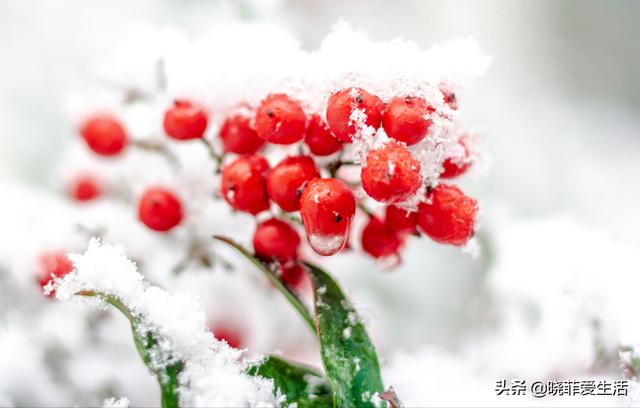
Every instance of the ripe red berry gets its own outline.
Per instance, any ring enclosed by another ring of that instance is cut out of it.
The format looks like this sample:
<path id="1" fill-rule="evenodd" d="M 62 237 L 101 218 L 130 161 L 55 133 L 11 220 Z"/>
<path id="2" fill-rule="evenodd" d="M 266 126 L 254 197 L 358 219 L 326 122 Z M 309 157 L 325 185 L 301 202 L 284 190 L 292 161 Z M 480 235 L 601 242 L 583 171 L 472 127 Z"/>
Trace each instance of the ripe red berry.
<path id="1" fill-rule="evenodd" d="M 308 156 L 296 156 L 294 157 L 287 157 L 270 170 L 267 176 L 267 191 L 270 199 L 280 206 L 284 211 L 297 211 L 300 207 L 300 198 L 303 189 L 309 180 L 320 177 L 319 173 L 312 158 Z"/>
<path id="2" fill-rule="evenodd" d="M 295 143 L 299 141 L 304 137 L 306 120 L 304 112 L 298 102 L 294 101 L 284 94 L 269 94 L 262 102 L 257 111 L 255 123 L 257 133 L 259 137 L 271 143 L 287 145 Z"/>
<path id="3" fill-rule="evenodd" d="M 342 149 L 343 145 L 332 133 L 327 124 L 321 119 L 319 115 L 313 115 L 310 120 L 307 129 L 305 137 L 305 142 L 313 154 L 319 156 L 325 156 L 330 155 Z"/>
<path id="4" fill-rule="evenodd" d="M 73 266 L 66 254 L 62 251 L 51 251 L 42 253 L 38 258 L 38 262 L 39 274 L 38 281 L 41 287 L 45 288 L 53 278 L 61 278 L 73 270 Z M 47 294 L 51 297 L 55 295 L 55 289 Z"/>
<path id="5" fill-rule="evenodd" d="M 460 144 L 462 147 L 464 152 L 462 157 L 451 157 L 446 159 L 443 163 L 443 170 L 439 177 L 444 179 L 448 179 L 457 177 L 465 173 L 471 165 L 470 154 L 469 150 L 465 142 L 461 139 Z"/>
<path id="6" fill-rule="evenodd" d="M 403 239 L 398 233 L 388 228 L 381 220 L 376 217 L 370 217 L 369 221 L 362 232 L 361 239 L 363 250 L 375 259 L 384 258 L 398 254 L 403 244 Z"/>
<path id="7" fill-rule="evenodd" d="M 210 325 L 210 329 L 215 338 L 220 341 L 224 341 L 231 347 L 237 349 L 243 347 L 244 344 L 242 335 L 238 330 L 227 325 L 218 323 Z"/>
<path id="8" fill-rule="evenodd" d="M 256 155 L 242 156 L 230 163 L 224 166 L 221 177 L 221 193 L 224 198 L 234 209 L 255 215 L 263 211 L 268 210 L 270 206 L 266 186 L 266 180 L 265 176 L 269 169 L 269 165 L 264 157 Z"/>
<path id="9" fill-rule="evenodd" d="M 113 116 L 106 114 L 97 114 L 87 119 L 81 127 L 80 132 L 84 140 L 88 146 L 94 153 L 104 156 L 113 156 L 119 154 L 126 146 L 128 139 L 126 132 L 120 122 Z"/>
<path id="10" fill-rule="evenodd" d="M 227 118 L 221 127 L 219 135 L 225 151 L 240 154 L 253 154 L 259 151 L 265 143 L 263 139 L 259 137 L 251 122 L 251 118 L 241 113 L 237 113 Z"/>
<path id="11" fill-rule="evenodd" d="M 391 141 L 380 148 L 371 151 L 367 156 L 366 161 L 361 170 L 361 179 L 363 188 L 369 196 L 378 201 L 390 204 L 405 201 L 417 192 L 421 184 L 420 164 L 400 142 Z"/>
<path id="12" fill-rule="evenodd" d="M 154 187 L 146 190 L 142 195 L 139 201 L 138 208 L 138 215 L 140 220 L 149 228 L 155 231 L 161 232 L 165 232 L 177 226 L 181 221 L 183 216 L 181 203 L 173 192 L 164 188 L 158 187 Z"/>
<path id="13" fill-rule="evenodd" d="M 302 286 L 306 278 L 306 273 L 304 267 L 298 262 L 287 262 L 285 263 L 281 263 L 280 268 L 280 280 L 287 286 L 299 290 Z"/>
<path id="14" fill-rule="evenodd" d="M 73 180 L 69 187 L 69 193 L 72 198 L 79 202 L 85 202 L 93 200 L 101 196 L 102 194 L 102 187 L 99 181 L 94 177 L 88 174 L 80 175 Z"/>
<path id="15" fill-rule="evenodd" d="M 253 245 L 256 256 L 264 260 L 270 261 L 275 260 L 284 262 L 297 259 L 300 242 L 300 238 L 296 230 L 288 223 L 275 218 L 271 218 L 263 222 L 259 223 L 253 237 Z"/>
<path id="16" fill-rule="evenodd" d="M 331 95 L 328 101 L 326 113 L 327 124 L 337 139 L 345 143 L 349 143 L 353 141 L 354 136 L 365 126 L 370 126 L 376 129 L 380 126 L 384 105 L 378 97 L 370 94 L 361 88 L 347 88 Z"/>
<path id="17" fill-rule="evenodd" d="M 390 230 L 400 233 L 415 233 L 417 230 L 417 212 L 408 211 L 394 205 L 390 205 L 386 207 L 385 223 Z"/>
<path id="18" fill-rule="evenodd" d="M 409 146 L 417 143 L 424 139 L 432 123 L 432 121 L 426 117 L 435 110 L 429 106 L 423 98 L 409 96 L 405 97 L 396 97 L 391 100 L 382 119 L 382 125 L 386 133 L 389 137 L 405 143 Z"/>
<path id="19" fill-rule="evenodd" d="M 440 184 L 432 189 L 428 196 L 429 201 L 420 204 L 418 214 L 418 222 L 422 231 L 436 242 L 459 246 L 464 245 L 473 236 L 476 214 L 478 209 L 476 200 L 465 195 L 457 186 L 444 184 Z"/>
<path id="20" fill-rule="evenodd" d="M 166 110 L 163 123 L 164 129 L 167 135 L 172 139 L 184 141 L 202 138 L 207 126 L 207 114 L 203 108 L 187 100 L 175 100 L 173 106 Z"/>
<path id="21" fill-rule="evenodd" d="M 329 178 L 321 179 L 317 178 L 310 181 L 304 190 L 300 200 L 300 212 L 309 243 L 318 254 L 326 256 L 332 255 L 340 251 L 345 245 L 347 241 L 350 225 L 354 215 L 356 206 L 354 194 L 345 183 L 337 179 Z"/>
<path id="22" fill-rule="evenodd" d="M 442 86 L 441 85 L 440 90 L 442 92 L 444 101 L 451 109 L 456 110 L 458 109 L 458 103 L 457 98 L 455 92 L 447 87 L 446 86 Z"/>

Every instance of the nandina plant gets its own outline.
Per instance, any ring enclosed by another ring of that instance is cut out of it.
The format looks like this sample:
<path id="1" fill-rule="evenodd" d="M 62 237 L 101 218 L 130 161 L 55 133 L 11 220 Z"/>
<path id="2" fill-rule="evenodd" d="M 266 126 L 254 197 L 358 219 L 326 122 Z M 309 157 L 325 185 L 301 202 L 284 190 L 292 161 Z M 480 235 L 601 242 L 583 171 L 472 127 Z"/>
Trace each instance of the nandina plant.
<path id="1" fill-rule="evenodd" d="M 333 275 L 316 264 L 324 257 L 339 256 L 342 251 L 359 250 L 377 260 L 391 259 L 399 266 L 406 240 L 428 237 L 437 243 L 461 247 L 474 238 L 478 203 L 449 181 L 465 173 L 475 162 L 473 139 L 457 120 L 458 100 L 454 94 L 455 84 L 403 78 L 412 86 L 381 83 L 368 90 L 366 73 L 355 72 L 338 78 L 311 101 L 311 92 L 283 85 L 249 99 L 229 101 L 227 109 L 216 112 L 192 95 L 176 95 L 175 100 L 163 107 L 162 139 L 151 145 L 134 139 L 116 113 L 99 112 L 88 116 L 77 130 L 89 150 L 111 162 L 136 149 L 153 150 L 175 166 L 174 149 L 190 144 L 207 152 L 215 170 L 203 183 L 216 183 L 218 195 L 209 199 L 224 200 L 237 216 L 256 219 L 252 251 L 237 242 L 248 237 L 214 234 L 212 238 L 231 247 L 255 266 L 298 313 L 318 342 L 324 373 L 272 355 L 243 370 L 249 376 L 271 380 L 281 405 L 359 407 L 401 404 L 388 384 L 383 384 L 376 350 L 356 311 Z M 122 311 L 131 323 L 136 349 L 160 384 L 163 407 L 186 405 L 179 389 L 192 386 L 183 371 L 192 365 L 191 357 L 172 349 L 173 340 L 148 322 L 154 320 L 127 295 L 89 284 L 73 286 L 75 295 L 98 298 Z M 174 186 L 153 184 L 145 187 L 130 201 L 139 221 L 155 234 L 168 237 L 190 219 L 188 198 Z M 310 308 L 301 298 L 299 283 L 307 277 L 312 284 L 313 302 Z M 358 245 L 351 241 L 355 218 L 365 218 Z M 51 270 L 52 279 L 60 281 L 69 268 Z M 97 200 L 108 194 L 75 194 Z"/>

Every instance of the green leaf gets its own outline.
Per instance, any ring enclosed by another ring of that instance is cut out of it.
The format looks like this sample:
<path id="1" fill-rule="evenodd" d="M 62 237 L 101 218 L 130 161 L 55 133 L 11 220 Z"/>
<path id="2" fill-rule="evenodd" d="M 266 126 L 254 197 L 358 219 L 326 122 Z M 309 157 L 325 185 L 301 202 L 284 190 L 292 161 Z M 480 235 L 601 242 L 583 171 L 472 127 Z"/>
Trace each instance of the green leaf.
<path id="1" fill-rule="evenodd" d="M 277 356 L 269 356 L 259 363 L 250 367 L 247 372 L 251 375 L 255 376 L 259 376 L 273 380 L 275 387 L 286 398 L 286 405 L 295 403 L 298 408 L 313 407 L 333 407 L 333 401 L 331 388 L 322 374 L 310 367 L 297 363 L 289 362 Z"/>
<path id="2" fill-rule="evenodd" d="M 243 247 L 241 245 L 230 238 L 224 236 L 216 235 L 213 238 L 229 245 L 237 251 L 260 269 L 270 281 L 284 296 L 297 311 L 314 334 L 316 334 L 316 326 L 309 310 L 295 293 L 282 283 L 282 282 L 271 269 Z"/>
<path id="3" fill-rule="evenodd" d="M 112 305 L 126 316 L 131 325 L 134 343 L 141 358 L 150 371 L 154 373 L 161 389 L 161 403 L 163 408 L 172 408 L 179 407 L 178 394 L 178 376 L 183 367 L 183 363 L 179 361 L 163 368 L 158 368 L 152 364 L 152 354 L 158 343 L 156 336 L 152 331 L 143 328 L 140 317 L 135 315 L 127 306 L 116 297 L 96 291 L 82 291 L 77 293 L 78 295 L 92 297 L 99 297 L 104 301 Z"/>
<path id="4" fill-rule="evenodd" d="M 372 400 L 375 395 L 384 392 L 378 360 L 375 349 L 357 313 L 335 280 L 325 271 L 310 263 L 304 262 L 309 269 L 314 290 L 315 306 L 315 313 L 321 348 L 321 355 L 326 374 L 333 388 L 335 405 L 339 407 L 371 407 L 375 406 Z"/>

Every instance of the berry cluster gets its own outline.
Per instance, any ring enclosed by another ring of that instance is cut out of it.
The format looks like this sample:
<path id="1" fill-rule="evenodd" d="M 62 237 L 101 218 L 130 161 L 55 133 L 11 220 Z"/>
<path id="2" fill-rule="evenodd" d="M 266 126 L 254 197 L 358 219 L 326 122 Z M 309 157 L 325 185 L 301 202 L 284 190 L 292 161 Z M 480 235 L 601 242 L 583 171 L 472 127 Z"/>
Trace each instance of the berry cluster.
<path id="1" fill-rule="evenodd" d="M 347 247 L 352 222 L 359 206 L 369 218 L 361 234 L 361 245 L 364 251 L 376 259 L 397 256 L 409 236 L 423 233 L 439 243 L 462 246 L 473 236 L 477 207 L 477 201 L 465 195 L 458 187 L 425 178 L 421 171 L 423 165 L 411 147 L 429 139 L 437 110 L 423 96 L 401 95 L 385 101 L 361 88 L 352 87 L 330 94 L 323 112 L 306 112 L 302 102 L 282 93 L 268 94 L 255 108 L 245 103 L 230 113 L 220 124 L 216 143 L 224 152 L 217 154 L 213 145 L 204 138 L 210 117 L 205 108 L 189 100 L 178 100 L 165 111 L 163 126 L 167 137 L 176 141 L 201 140 L 218 160 L 220 167 L 220 194 L 233 209 L 254 216 L 275 209 L 270 218 L 258 223 L 252 240 L 256 257 L 280 265 L 281 277 L 292 285 L 299 283 L 302 275 L 299 261 L 300 237 L 291 220 L 302 223 L 310 247 L 320 255 L 331 256 Z M 138 199 L 138 218 L 153 231 L 167 232 L 179 225 L 184 217 L 183 204 L 176 193 L 162 186 L 150 186 Z M 121 123 L 111 115 L 100 114 L 90 117 L 81 128 L 80 132 L 88 147 L 99 156 L 116 156 L 127 148 L 131 140 Z M 362 160 L 359 180 L 351 182 L 340 176 L 340 167 L 359 164 L 342 159 L 350 145 L 363 137 L 363 131 L 374 135 L 383 128 L 383 142 L 368 150 Z M 472 163 L 468 142 L 462 138 L 458 141 L 462 156 L 442 158 L 440 179 L 451 179 L 464 173 Z M 298 154 L 289 156 L 272 166 L 262 152 L 269 146 L 298 144 Z M 73 194 L 79 201 L 99 197 L 101 189 L 85 180 L 76 186 Z M 383 217 L 368 209 L 365 199 L 357 199 L 354 190 L 360 185 L 369 197 L 387 207 Z M 442 103 L 450 110 L 458 109 L 454 93 L 441 88 Z"/>

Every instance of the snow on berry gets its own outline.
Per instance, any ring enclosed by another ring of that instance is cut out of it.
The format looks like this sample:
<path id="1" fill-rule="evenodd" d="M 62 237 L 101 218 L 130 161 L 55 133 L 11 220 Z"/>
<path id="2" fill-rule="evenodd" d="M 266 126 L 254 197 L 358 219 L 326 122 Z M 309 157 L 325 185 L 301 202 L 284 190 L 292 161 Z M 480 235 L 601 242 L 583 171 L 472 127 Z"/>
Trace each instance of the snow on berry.
<path id="1" fill-rule="evenodd" d="M 319 156 L 328 156 L 341 150 L 344 144 L 336 138 L 331 131 L 328 126 L 318 114 L 313 114 L 307 126 L 305 137 L 305 142 L 312 154 Z"/>
<path id="2" fill-rule="evenodd" d="M 173 106 L 167 109 L 164 116 L 163 125 L 165 132 L 170 138 L 183 141 L 202 138 L 207 126 L 208 119 L 205 110 L 201 107 L 188 100 L 182 99 L 178 99 L 174 101 Z"/>
<path id="3" fill-rule="evenodd" d="M 369 196 L 378 201 L 391 204 L 405 201 L 417 192 L 421 185 L 420 163 L 415 159 L 402 143 L 391 141 L 381 147 L 371 151 L 367 156 L 366 161 L 362 168 L 361 174 L 362 186 Z"/>
<path id="4" fill-rule="evenodd" d="M 288 96 L 284 94 L 270 94 L 261 103 L 256 113 L 255 125 L 258 136 L 270 143 L 285 145 L 295 143 L 301 140 L 304 136 L 306 120 L 304 112 L 299 103 L 293 100 Z"/>
<path id="5" fill-rule="evenodd" d="M 381 220 L 377 217 L 371 216 L 361 235 L 361 243 L 364 251 L 376 259 L 385 258 L 398 255 L 403 244 L 403 237 L 398 233 L 390 228 Z"/>
<path id="6" fill-rule="evenodd" d="M 48 296 L 55 296 L 55 291 L 52 287 L 51 282 L 58 278 L 62 278 L 73 270 L 73 266 L 66 253 L 62 251 L 49 251 L 40 254 L 37 261 L 38 271 L 38 282 Z"/>
<path id="7" fill-rule="evenodd" d="M 84 202 L 91 201 L 101 196 L 103 192 L 103 190 L 99 180 L 94 176 L 90 174 L 82 174 L 73 179 L 68 188 L 69 195 L 75 200 L 79 202 Z"/>
<path id="8" fill-rule="evenodd" d="M 95 153 L 102 156 L 114 156 L 120 154 L 127 144 L 128 138 L 124 128 L 119 120 L 113 116 L 108 114 L 96 114 L 85 120 L 80 129 L 80 133 L 88 147 Z"/>
<path id="9" fill-rule="evenodd" d="M 317 169 L 314 160 L 308 156 L 292 156 L 284 159 L 269 171 L 267 177 L 267 191 L 270 199 L 280 206 L 285 211 L 297 211 L 300 207 L 300 197 L 307 182 L 314 178 L 319 178 L 320 174 Z"/>
<path id="10" fill-rule="evenodd" d="M 475 220 L 478 209 L 476 200 L 465 195 L 456 185 L 440 184 L 431 190 L 427 198 L 427 202 L 421 203 L 418 212 L 418 223 L 422 231 L 433 240 L 440 243 L 461 246 L 465 245 L 474 234 Z"/>
<path id="11" fill-rule="evenodd" d="M 470 152 L 465 139 L 461 139 L 458 144 L 451 149 L 455 153 L 451 156 L 447 157 L 444 161 L 442 166 L 443 168 L 440 178 L 445 179 L 449 179 L 457 177 L 463 174 L 468 170 L 472 163 L 472 160 L 470 156 Z"/>
<path id="12" fill-rule="evenodd" d="M 265 176 L 269 169 L 269 165 L 267 161 L 264 157 L 257 155 L 251 155 L 249 156 L 242 156 L 225 166 L 222 170 L 221 194 L 230 205 L 237 210 L 246 212 L 255 215 L 270 208 L 269 199 L 267 194 L 266 181 Z"/>
<path id="13" fill-rule="evenodd" d="M 267 261 L 275 260 L 283 262 L 297 259 L 300 242 L 300 238 L 297 232 L 291 225 L 284 221 L 275 218 L 271 218 L 258 224 L 253 237 L 253 245 L 256 256 Z"/>
<path id="14" fill-rule="evenodd" d="M 308 241 L 312 248 L 319 254 L 325 256 L 333 255 L 343 249 L 347 242 L 351 222 L 355 213 L 356 204 L 354 194 L 343 181 L 332 178 L 310 180 L 302 194 L 300 201 L 300 212 L 307 236 Z"/>
<path id="15" fill-rule="evenodd" d="M 209 325 L 210 330 L 214 336 L 217 340 L 226 342 L 227 345 L 232 348 L 239 349 L 243 347 L 244 343 L 242 335 L 239 329 L 231 325 L 219 322 L 214 323 Z"/>
<path id="16" fill-rule="evenodd" d="M 331 95 L 327 103 L 326 114 L 327 124 L 337 139 L 345 143 L 349 143 L 353 141 L 355 137 L 361 138 L 361 134 L 364 132 L 374 133 L 380 125 L 384 105 L 378 97 L 369 93 L 363 89 L 355 87 L 344 89 Z"/>
<path id="17" fill-rule="evenodd" d="M 100 244 L 98 240 L 92 239 L 86 252 L 81 255 L 70 255 L 76 270 L 56 283 L 57 298 L 65 300 L 74 298 L 103 307 L 105 303 L 97 298 L 77 297 L 77 293 L 90 291 L 104 294 L 116 298 L 125 305 L 140 322 L 137 329 L 140 333 L 150 332 L 161 340 L 153 347 L 151 366 L 161 369 L 177 361 L 183 361 L 184 367 L 178 376 L 178 395 L 181 406 L 207 407 L 212 406 L 274 406 L 279 404 L 272 381 L 247 375 L 245 371 L 248 363 L 241 358 L 242 351 L 231 348 L 227 343 L 216 340 L 207 327 L 205 315 L 200 302 L 187 294 L 170 294 L 158 288 L 147 284 L 133 262 L 128 259 L 121 247 Z"/>
<path id="18" fill-rule="evenodd" d="M 419 142 L 426 136 L 431 124 L 430 115 L 435 109 L 428 106 L 424 98 L 418 97 L 406 96 L 404 97 L 395 97 L 389 103 L 382 119 L 382 125 L 387 135 L 392 138 L 409 145 L 413 145 Z"/>
<path id="19" fill-rule="evenodd" d="M 143 192 L 138 203 L 138 217 L 147 227 L 155 231 L 162 232 L 166 232 L 177 226 L 182 221 L 183 215 L 182 204 L 176 195 L 171 191 L 162 187 L 152 187 Z"/>
<path id="20" fill-rule="evenodd" d="M 246 108 L 242 108 L 225 119 L 219 132 L 219 136 L 225 151 L 238 154 L 253 154 L 259 151 L 265 143 L 265 140 L 259 137 L 252 122 L 251 112 Z"/>

